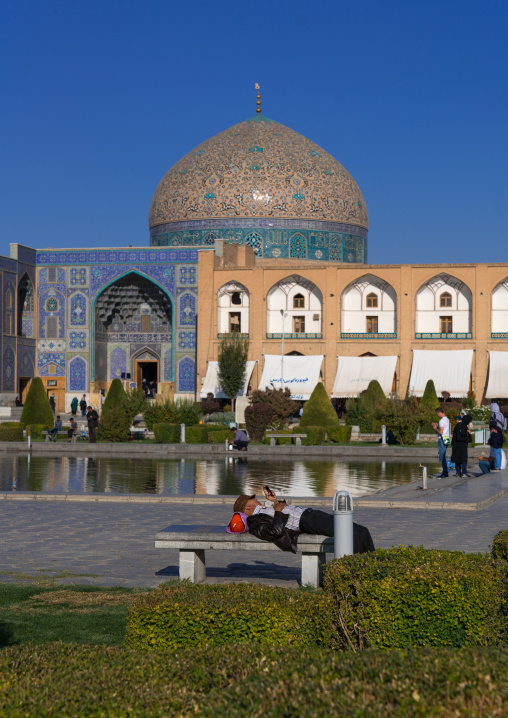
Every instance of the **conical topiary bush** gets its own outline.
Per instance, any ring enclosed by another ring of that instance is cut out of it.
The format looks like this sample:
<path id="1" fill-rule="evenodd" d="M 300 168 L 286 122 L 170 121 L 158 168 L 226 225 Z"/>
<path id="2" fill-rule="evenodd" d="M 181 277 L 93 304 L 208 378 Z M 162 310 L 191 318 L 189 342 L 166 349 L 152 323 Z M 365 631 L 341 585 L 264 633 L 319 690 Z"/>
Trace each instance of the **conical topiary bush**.
<path id="1" fill-rule="evenodd" d="M 378 381 L 373 379 L 369 384 L 367 389 L 363 395 L 362 398 L 363 401 L 371 405 L 375 405 L 386 401 L 386 397 Z"/>
<path id="2" fill-rule="evenodd" d="M 21 415 L 20 424 L 23 428 L 32 424 L 46 425 L 53 428 L 54 422 L 54 417 L 44 385 L 40 377 L 36 377 L 32 379 L 30 386 Z"/>
<path id="3" fill-rule="evenodd" d="M 334 408 L 326 392 L 324 385 L 319 381 L 311 395 L 310 399 L 305 403 L 300 423 L 300 427 L 324 427 L 339 426 L 339 421 Z"/>
<path id="4" fill-rule="evenodd" d="M 432 412 L 434 412 L 436 408 L 440 406 L 440 403 L 436 392 L 435 387 L 433 380 L 429 379 L 426 384 L 424 392 L 420 402 L 420 406 L 424 406 Z"/>
<path id="5" fill-rule="evenodd" d="M 125 391 L 122 384 L 121 379 L 115 378 L 111 384 L 102 408 L 102 412 L 103 412 L 113 407 L 119 408 L 124 406 L 125 395 Z"/>

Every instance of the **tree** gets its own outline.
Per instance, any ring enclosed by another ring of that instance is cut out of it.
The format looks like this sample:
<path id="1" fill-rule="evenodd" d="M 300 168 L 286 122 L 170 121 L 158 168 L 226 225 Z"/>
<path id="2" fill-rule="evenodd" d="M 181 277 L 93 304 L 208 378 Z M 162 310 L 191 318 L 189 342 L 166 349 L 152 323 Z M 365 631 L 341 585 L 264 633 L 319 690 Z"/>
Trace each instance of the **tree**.
<path id="1" fill-rule="evenodd" d="M 269 387 L 263 390 L 259 390 L 254 391 L 250 399 L 251 405 L 262 404 L 267 404 L 271 406 L 273 410 L 273 415 L 279 419 L 287 427 L 289 423 L 289 417 L 298 413 L 299 407 L 298 403 L 291 399 L 291 393 L 288 387 L 280 388 Z"/>
<path id="2" fill-rule="evenodd" d="M 318 382 L 311 395 L 310 399 L 304 406 L 300 424 L 301 427 L 324 427 L 339 426 L 339 419 L 322 383 Z"/>
<path id="3" fill-rule="evenodd" d="M 436 408 L 440 405 L 435 388 L 433 380 L 429 379 L 426 384 L 424 392 L 420 402 L 420 406 L 427 408 L 433 414 Z"/>
<path id="4" fill-rule="evenodd" d="M 381 386 L 377 380 L 372 380 L 369 384 L 366 391 L 362 396 L 362 401 L 366 404 L 368 404 L 372 406 L 376 406 L 378 404 L 383 404 L 387 400 Z"/>
<path id="5" fill-rule="evenodd" d="M 32 379 L 21 416 L 20 423 L 22 428 L 33 424 L 46 425 L 53 428 L 54 422 L 54 417 L 44 385 L 40 377 L 36 377 Z"/>
<path id="6" fill-rule="evenodd" d="M 131 417 L 126 405 L 126 394 L 120 379 L 114 379 L 110 387 L 104 403 L 102 409 L 97 431 L 97 438 L 102 441 L 122 442 L 127 441 L 130 437 L 130 433 Z"/>
<path id="7" fill-rule="evenodd" d="M 249 343 L 248 339 L 240 338 L 233 336 L 222 339 L 219 347 L 218 356 L 218 367 L 217 378 L 222 390 L 229 398 L 234 399 L 238 394 L 242 388 L 245 382 Z"/>
<path id="8" fill-rule="evenodd" d="M 386 401 L 380 410 L 380 418 L 386 426 L 388 430 L 392 430 L 400 444 L 410 444 L 415 443 L 418 432 L 420 428 L 427 420 L 428 410 L 420 404 L 414 396 L 402 403 L 398 403 L 393 401 Z"/>
<path id="9" fill-rule="evenodd" d="M 262 403 L 257 403 L 246 406 L 245 415 L 246 427 L 251 441 L 260 442 L 264 439 L 264 433 L 270 424 L 273 414 L 273 408 L 271 405 Z"/>
<path id="10" fill-rule="evenodd" d="M 125 391 L 122 383 L 120 379 L 116 378 L 111 384 L 102 408 L 102 414 L 108 409 L 113 406 L 119 408 L 125 406 Z"/>

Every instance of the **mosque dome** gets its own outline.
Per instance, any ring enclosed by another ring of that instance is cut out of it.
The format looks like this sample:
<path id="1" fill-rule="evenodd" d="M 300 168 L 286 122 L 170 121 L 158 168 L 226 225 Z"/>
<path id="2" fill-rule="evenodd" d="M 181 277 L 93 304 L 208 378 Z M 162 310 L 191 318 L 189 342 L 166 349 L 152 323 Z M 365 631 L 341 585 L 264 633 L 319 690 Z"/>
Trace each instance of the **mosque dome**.
<path id="1" fill-rule="evenodd" d="M 283 125 L 258 114 L 227 129 L 204 142 L 181 159 L 164 175 L 153 196 L 149 216 L 149 227 L 153 228 L 173 222 L 187 222 L 191 220 L 250 219 L 303 220 L 333 222 L 368 229 L 368 213 L 361 190 L 349 172 L 329 154 L 307 138 Z"/>

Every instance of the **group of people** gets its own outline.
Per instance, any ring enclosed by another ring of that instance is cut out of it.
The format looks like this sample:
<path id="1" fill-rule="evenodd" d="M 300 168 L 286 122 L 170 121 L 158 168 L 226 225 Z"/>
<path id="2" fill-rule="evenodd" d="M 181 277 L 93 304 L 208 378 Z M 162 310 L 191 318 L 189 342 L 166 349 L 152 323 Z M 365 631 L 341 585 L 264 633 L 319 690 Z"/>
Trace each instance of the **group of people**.
<path id="1" fill-rule="evenodd" d="M 71 416 L 69 428 L 67 430 L 67 438 L 70 443 L 74 435 L 76 435 L 79 429 L 79 426 L 75 418 L 79 404 L 82 417 L 86 419 L 88 428 L 89 443 L 96 443 L 96 431 L 99 421 L 99 416 L 97 411 L 87 404 L 85 393 L 80 401 L 75 396 L 71 402 Z M 63 430 L 63 426 L 61 416 L 57 414 L 54 424 L 54 428 L 49 431 L 50 440 L 56 442 L 58 433 Z M 50 405 L 54 414 L 56 402 L 53 394 L 50 398 Z"/>
<path id="2" fill-rule="evenodd" d="M 155 380 L 149 381 L 143 378 L 142 383 L 142 387 L 146 397 L 154 398 L 157 392 L 157 383 Z"/>
<path id="3" fill-rule="evenodd" d="M 455 426 L 452 435 L 450 422 L 443 408 L 439 406 L 436 410 L 439 421 L 432 424 L 438 436 L 438 445 L 439 457 L 442 467 L 442 472 L 437 478 L 445 478 L 449 477 L 446 453 L 449 444 L 452 448 L 451 462 L 455 464 L 456 476 L 463 477 L 472 476 L 468 471 L 468 444 L 472 443 L 472 417 L 463 410 L 461 411 L 460 418 Z M 500 411 L 497 403 L 491 403 L 490 408 L 492 413 L 489 424 L 490 432 L 489 444 L 491 448 L 490 456 L 479 456 L 479 463 L 480 468 L 484 474 L 493 471 L 500 471 L 506 461 L 502 447 L 505 440 L 504 435 L 505 418 Z"/>

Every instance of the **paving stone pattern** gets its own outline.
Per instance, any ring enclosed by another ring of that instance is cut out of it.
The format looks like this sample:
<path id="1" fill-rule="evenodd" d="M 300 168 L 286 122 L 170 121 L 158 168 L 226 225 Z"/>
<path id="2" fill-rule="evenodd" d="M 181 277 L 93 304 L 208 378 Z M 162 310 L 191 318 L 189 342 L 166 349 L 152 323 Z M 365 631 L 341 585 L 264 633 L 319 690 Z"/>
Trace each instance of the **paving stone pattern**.
<path id="1" fill-rule="evenodd" d="M 76 574 L 100 574 L 96 577 L 88 576 L 62 578 L 59 583 L 83 583 L 103 586 L 154 587 L 163 581 L 178 575 L 178 551 L 154 548 L 155 533 L 171 524 L 227 524 L 232 512 L 228 506 L 203 504 L 183 505 L 68 503 L 27 501 L 7 502 L 0 504 L 0 524 L 2 528 L 2 548 L 0 554 L 0 581 L 19 580 L 20 573 L 38 576 L 64 571 Z M 472 511 L 357 508 L 354 516 L 356 521 L 370 528 L 376 547 L 387 547 L 399 545 L 423 545 L 427 548 L 487 552 L 494 533 L 507 526 L 508 495 L 480 511 Z M 208 581 L 257 581 L 273 585 L 298 586 L 301 556 L 277 551 L 260 556 L 258 552 L 208 551 L 206 556 Z"/>

